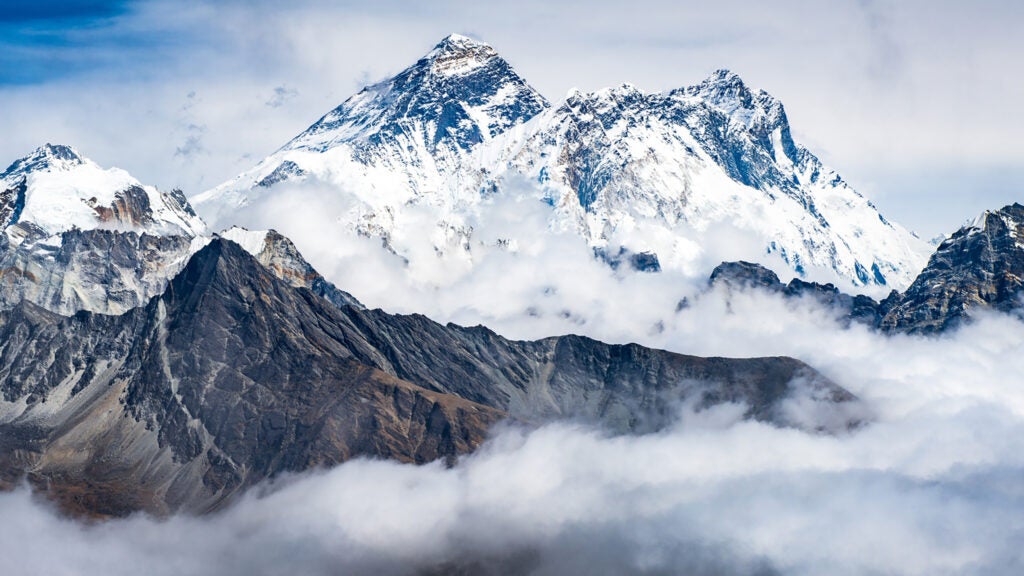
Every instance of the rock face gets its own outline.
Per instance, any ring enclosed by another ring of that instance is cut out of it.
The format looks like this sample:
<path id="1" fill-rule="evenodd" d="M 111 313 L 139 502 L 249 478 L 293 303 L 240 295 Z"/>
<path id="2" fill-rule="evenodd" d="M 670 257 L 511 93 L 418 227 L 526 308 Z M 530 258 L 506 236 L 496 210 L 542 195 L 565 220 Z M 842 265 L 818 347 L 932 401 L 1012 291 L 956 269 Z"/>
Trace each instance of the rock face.
<path id="1" fill-rule="evenodd" d="M 338 307 L 353 306 L 359 308 L 364 307 L 353 295 L 339 289 L 328 281 L 305 260 L 291 240 L 274 230 L 262 231 L 251 231 L 236 226 L 218 235 L 240 245 L 276 276 L 296 288 L 306 288 Z"/>
<path id="2" fill-rule="evenodd" d="M 481 443 L 489 426 L 507 415 L 536 423 L 554 417 L 574 417 L 603 423 L 619 431 L 652 431 L 673 420 L 683 402 L 702 408 L 726 402 L 745 403 L 749 416 L 778 424 L 821 430 L 845 429 L 863 417 L 857 399 L 800 362 L 786 357 L 742 360 L 696 358 L 629 345 L 613 346 L 572 335 L 533 342 L 511 342 L 485 329 L 442 326 L 420 316 L 394 316 L 353 306 L 337 307 L 305 288 L 294 288 L 276 277 L 234 242 L 215 238 L 171 281 L 163 295 L 118 317 L 83 312 L 64 318 L 25 301 L 0 316 L 0 480 L 10 484 L 22 475 L 73 511 L 110 516 L 135 510 L 204 512 L 218 508 L 243 489 L 278 473 L 331 465 L 361 455 L 420 462 L 463 454 Z M 808 400 L 822 408 L 807 416 Z"/>
<path id="3" fill-rule="evenodd" d="M 852 296 L 842 293 L 834 285 L 810 283 L 795 279 L 785 286 L 773 272 L 757 264 L 746 262 L 727 262 L 716 267 L 710 278 L 711 285 L 723 285 L 735 288 L 759 288 L 792 296 L 808 296 L 842 311 L 846 321 L 858 321 L 888 333 L 933 334 L 955 328 L 970 320 L 971 311 L 989 309 L 1013 313 L 1021 308 L 1024 283 L 1024 206 L 1015 203 L 996 211 L 987 211 L 942 242 L 911 286 L 903 293 L 893 292 L 879 303 L 864 295 Z"/>
<path id="4" fill-rule="evenodd" d="M 25 300 L 61 314 L 70 315 L 80 310 L 121 313 L 146 303 L 150 297 L 163 291 L 169 278 L 181 270 L 193 250 L 193 239 L 181 235 L 163 236 L 106 230 L 85 230 L 73 229 L 60 233 L 52 244 L 45 238 L 34 238 L 17 244 L 7 235 L 0 235 L 0 308 L 10 308 Z"/>
<path id="5" fill-rule="evenodd" d="M 562 336 L 531 342 L 508 341 L 484 327 L 464 328 L 453 325 L 441 326 L 420 315 L 392 316 L 378 310 L 345 309 L 348 323 L 371 348 L 361 358 L 404 379 L 504 410 L 517 419 L 537 422 L 555 418 L 571 418 L 600 424 L 620 432 L 646 432 L 659 429 L 677 417 L 684 402 L 701 409 L 728 401 L 748 405 L 747 416 L 781 425 L 836 431 L 855 425 L 861 416 L 854 398 L 803 363 L 790 358 L 743 359 L 700 358 L 649 349 L 636 345 L 610 345 L 579 336 Z M 809 425 L 790 414 L 791 403 L 810 398 L 832 412 L 828 419 Z"/>
<path id="6" fill-rule="evenodd" d="M 216 240 L 198 254 L 170 284 L 164 295 L 117 318 L 83 312 L 69 318 L 60 317 L 25 302 L 3 315 L 0 324 L 0 388 L 3 394 L 0 427 L 7 472 L 18 469 L 65 501 L 84 490 L 83 511 L 112 515 L 140 508 L 159 513 L 180 510 L 200 512 L 213 509 L 240 490 L 274 474 L 331 465 L 359 455 L 423 462 L 469 451 L 482 441 L 489 425 L 505 415 L 500 411 L 427 390 L 355 360 L 331 320 L 332 305 L 306 290 L 296 290 L 276 279 L 232 242 Z"/>
<path id="7" fill-rule="evenodd" d="M 723 285 L 733 289 L 756 288 L 761 288 L 771 291 L 782 291 L 785 287 L 776 273 L 757 263 L 741 261 L 737 262 L 724 262 L 715 268 L 709 278 L 709 285 Z"/>
<path id="8" fill-rule="evenodd" d="M 722 263 L 714 269 L 709 279 L 709 286 L 723 286 L 729 289 L 760 289 L 782 294 L 785 298 L 809 298 L 841 312 L 840 319 L 846 325 L 854 321 L 874 327 L 878 327 L 887 305 L 864 295 L 849 295 L 842 292 L 834 285 L 809 282 L 794 277 L 788 284 L 782 283 L 774 272 L 758 264 L 743 261 Z"/>
<path id="9" fill-rule="evenodd" d="M 488 212 L 495 196 L 525 198 L 550 204 L 550 228 L 576 232 L 594 248 L 612 256 L 622 249 L 686 271 L 709 229 L 732 227 L 761 239 L 763 246 L 749 258 L 776 253 L 799 275 L 823 276 L 854 285 L 907 286 L 926 260 L 928 245 L 880 215 L 874 206 L 794 140 L 783 105 L 767 93 L 750 89 L 736 74 L 721 70 L 697 85 L 653 95 L 628 85 L 587 94 L 574 91 L 559 105 L 550 106 L 489 45 L 453 35 L 396 77 L 364 89 L 248 172 L 193 199 L 198 209 L 222 227 L 240 206 L 259 206 L 303 191 L 296 187 L 328 188 L 345 201 L 340 221 L 359 234 L 379 236 L 404 258 L 413 254 L 394 241 L 425 214 L 437 224 L 431 240 L 439 253 L 463 254 L 471 261 L 475 217 Z"/>
<path id="10" fill-rule="evenodd" d="M 57 313 L 69 315 L 81 310 L 118 314 L 141 305 L 164 290 L 168 280 L 180 271 L 194 251 L 204 243 L 205 225 L 178 190 L 166 193 L 141 184 L 121 169 L 103 169 L 68 146 L 46 144 L 0 173 L 0 308 L 8 308 L 25 299 Z"/>
<path id="11" fill-rule="evenodd" d="M 879 322 L 882 329 L 891 332 L 933 333 L 957 326 L 967 320 L 971 311 L 986 308 L 1007 312 L 1020 308 L 1024 272 L 1024 207 L 1016 203 L 995 211 L 986 211 L 972 223 L 962 228 L 940 244 L 924 269 L 911 286 L 901 296 L 888 298 L 884 318 Z"/>

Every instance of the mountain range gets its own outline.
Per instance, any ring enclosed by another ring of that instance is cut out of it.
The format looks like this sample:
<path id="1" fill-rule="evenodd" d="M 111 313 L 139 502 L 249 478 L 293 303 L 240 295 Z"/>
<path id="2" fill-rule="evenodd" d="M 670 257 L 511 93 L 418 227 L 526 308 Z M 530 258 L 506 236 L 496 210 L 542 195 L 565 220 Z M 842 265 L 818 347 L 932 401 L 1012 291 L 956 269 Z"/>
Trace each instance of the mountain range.
<path id="1" fill-rule="evenodd" d="M 956 328 L 981 309 L 1017 313 L 1024 274 L 1024 207 L 1017 204 L 984 214 L 944 240 L 929 258 L 927 245 L 891 221 L 793 139 L 782 103 L 724 70 L 694 86 L 652 95 L 628 85 L 588 94 L 574 92 L 555 106 L 537 93 L 488 44 L 450 35 L 413 66 L 358 93 L 248 172 L 193 199 L 142 184 L 120 169 L 103 169 L 68 146 L 46 144 L 0 173 L 0 487 L 11 488 L 25 481 L 72 513 L 105 518 L 143 510 L 154 514 L 214 512 L 266 480 L 366 456 L 420 463 L 443 459 L 450 463 L 479 447 L 497 422 L 530 427 L 565 418 L 602 428 L 611 435 L 662 431 L 691 412 L 739 404 L 746 418 L 817 434 L 843 434 L 871 424 L 872 409 L 847 390 L 796 358 L 704 358 L 569 334 L 528 341 L 511 340 L 483 326 L 466 327 L 369 308 L 315 269 L 290 239 L 274 230 L 246 230 L 245 215 L 273 210 L 281 198 L 310 203 L 353 234 L 375 238 L 410 265 L 409 242 L 431 245 L 430 258 L 460 258 L 472 265 L 481 240 L 478 214 L 511 206 L 496 199 L 513 197 L 544 208 L 550 232 L 568 233 L 588 247 L 582 254 L 631 274 L 710 274 L 705 298 L 751 288 L 818 301 L 848 325 L 863 324 L 882 333 L 936 334 Z M 758 242 L 747 257 L 705 271 L 696 266 L 713 230 L 724 226 Z M 848 291 L 883 286 L 893 289 L 882 301 Z M 521 240 L 513 229 L 496 248 L 515 251 Z M 429 232 L 406 225 L 413 216 L 430 220 Z M 781 262 L 792 280 L 784 284 L 769 266 Z"/>
<path id="2" fill-rule="evenodd" d="M 241 490 L 282 473 L 333 465 L 360 455 L 421 462 L 467 453 L 486 439 L 488 427 L 505 418 L 536 424 L 560 417 L 599 423 L 624 434 L 654 431 L 672 423 L 685 403 L 701 409 L 729 402 L 747 405 L 748 416 L 781 425 L 835 433 L 861 424 L 868 413 L 855 397 L 801 362 L 788 358 L 740 359 L 698 358 L 632 346 L 611 346 L 582 337 L 566 336 L 531 342 L 512 342 L 486 329 L 439 325 L 422 316 L 395 316 L 350 305 L 338 307 L 304 287 L 296 288 L 276 277 L 236 243 L 218 237 L 198 252 L 158 298 L 117 317 L 84 312 L 65 318 L 25 301 L 0 316 L 0 471 L 9 486 L 24 478 L 74 513 L 105 516 L 143 510 L 158 514 L 178 511 L 207 512 L 223 505 Z M 796 406 L 819 403 L 818 422 L 799 418 Z"/>
<path id="3" fill-rule="evenodd" d="M 233 224 L 240 208 L 258 212 L 285 195 L 318 201 L 312 190 L 329 190 L 339 223 L 357 233 L 380 238 L 403 257 L 413 257 L 405 247 L 408 219 L 426 213 L 434 226 L 429 238 L 437 251 L 472 262 L 475 215 L 492 210 L 491 197 L 523 196 L 550 205 L 549 228 L 575 232 L 594 248 L 613 254 L 623 249 L 656 257 L 661 267 L 695 274 L 709 228 L 734 227 L 757 240 L 744 256 L 755 260 L 772 253 L 795 274 L 856 286 L 907 287 L 924 264 L 930 246 L 880 214 L 872 204 L 794 140 L 783 104 L 767 93 L 750 89 L 736 74 L 722 70 L 697 85 L 652 95 L 628 85 L 592 93 L 572 92 L 557 106 L 538 94 L 490 45 L 452 34 L 407 70 L 357 93 L 249 171 L 192 199 L 197 209 L 218 227 Z M 500 239 L 514 250 L 517 237 Z"/>
<path id="4" fill-rule="evenodd" d="M 959 327 L 970 321 L 972 312 L 991 310 L 1019 315 L 1024 304 L 1024 245 L 1019 241 L 1024 233 L 1024 206 L 1016 203 L 995 211 L 987 211 L 941 242 L 923 270 L 905 292 L 893 291 L 879 302 L 867 296 L 844 294 L 836 286 L 793 279 L 784 285 L 775 273 L 759 264 L 747 262 L 728 262 L 716 267 L 709 280 L 711 286 L 721 285 L 730 288 L 755 288 L 783 294 L 788 298 L 808 297 L 840 310 L 847 321 L 856 321 L 885 333 L 936 334 Z"/>

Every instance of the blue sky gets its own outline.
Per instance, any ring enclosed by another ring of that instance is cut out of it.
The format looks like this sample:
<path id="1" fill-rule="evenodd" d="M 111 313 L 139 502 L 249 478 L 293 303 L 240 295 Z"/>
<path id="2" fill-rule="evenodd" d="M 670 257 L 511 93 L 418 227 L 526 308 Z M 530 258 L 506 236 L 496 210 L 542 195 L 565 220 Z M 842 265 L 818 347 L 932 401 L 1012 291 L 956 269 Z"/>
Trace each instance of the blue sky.
<path id="1" fill-rule="evenodd" d="M 201 40 L 181 34 L 174 21 L 133 23 L 134 9 L 143 3 L 126 0 L 48 0 L 28 2 L 13 2 L 7 0 L 0 11 L 0 86 L 36 85 L 104 71 L 131 77 L 144 70 L 140 64 L 172 60 L 188 51 L 188 47 Z"/>
<path id="2" fill-rule="evenodd" d="M 5 2 L 3 11 L 0 15 L 0 22 L 7 23 L 23 23 L 53 21 L 66 21 L 71 20 L 86 21 L 110 17 L 123 12 L 126 0 L 111 1 L 107 0 L 36 0 L 32 2 Z"/>
<path id="3" fill-rule="evenodd" d="M 1024 54 L 1020 34 L 1024 10 L 1019 4 L 995 0 L 973 3 L 914 0 L 751 1 L 615 0 L 497 3 L 445 0 L 434 2 L 296 0 L 292 2 L 191 0 L 4 2 L 0 11 L 0 108 L 7 110 L 0 160 L 4 165 L 47 140 L 71 144 L 103 164 L 121 166 L 147 182 L 196 194 L 251 166 L 365 84 L 402 70 L 450 31 L 486 39 L 549 99 L 559 101 L 570 88 L 593 89 L 629 82 L 652 92 L 695 83 L 717 68 L 729 68 L 784 101 L 798 139 L 834 167 L 890 217 L 928 236 L 952 229 L 981 210 L 1019 199 L 1024 166 L 1016 149 L 1024 121 L 1017 104 L 1024 99 L 1024 80 L 1012 64 Z"/>
<path id="4" fill-rule="evenodd" d="M 93 63 L 72 57 L 72 49 L 81 46 L 82 31 L 100 26 L 124 11 L 123 2 L 44 1 L 40 2 L 6 2 L 0 15 L 0 84 L 28 84 L 46 81 L 73 71 L 76 66 L 89 66 Z"/>

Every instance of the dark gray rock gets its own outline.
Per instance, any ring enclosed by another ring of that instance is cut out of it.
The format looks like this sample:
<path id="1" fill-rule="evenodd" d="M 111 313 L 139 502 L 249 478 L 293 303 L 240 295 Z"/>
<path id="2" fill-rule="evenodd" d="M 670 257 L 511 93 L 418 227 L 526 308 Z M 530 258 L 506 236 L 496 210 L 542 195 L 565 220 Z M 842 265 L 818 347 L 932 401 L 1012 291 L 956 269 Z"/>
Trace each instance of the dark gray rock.
<path id="1" fill-rule="evenodd" d="M 771 291 L 781 291 L 784 287 L 775 273 L 762 265 L 744 261 L 736 262 L 723 262 L 714 269 L 709 278 L 709 286 L 721 285 L 731 288 L 762 288 Z"/>
<path id="2" fill-rule="evenodd" d="M 198 253 L 164 293 L 146 306 L 115 317 L 84 312 L 64 318 L 26 302 L 0 315 L 0 388 L 4 401 L 0 419 L 0 461 L 8 477 L 19 471 L 64 503 L 76 498 L 72 511 L 109 516 L 142 509 L 157 513 L 184 510 L 200 512 L 217 508 L 242 489 L 280 473 L 329 466 L 360 455 L 419 462 L 454 456 L 472 450 L 504 413 L 457 397 L 436 393 L 392 376 L 354 358 L 331 316 L 337 309 L 308 290 L 296 290 L 276 278 L 233 242 L 216 241 Z"/>
<path id="3" fill-rule="evenodd" d="M 709 286 L 726 286 L 732 289 L 760 289 L 780 294 L 787 298 L 809 298 L 823 305 L 839 311 L 839 319 L 846 325 L 854 321 L 877 328 L 883 314 L 882 305 L 870 297 L 862 295 L 851 296 L 840 291 L 835 285 L 828 283 L 807 282 L 795 277 L 787 284 L 782 283 L 774 272 L 759 264 L 740 261 L 742 262 L 724 262 L 715 268 L 709 278 Z"/>
<path id="4" fill-rule="evenodd" d="M 786 402 L 802 394 L 817 395 L 842 411 L 849 409 L 846 419 L 835 426 L 824 423 L 810 427 L 840 429 L 856 424 L 859 418 L 853 397 L 798 360 L 787 358 L 753 359 L 707 359 L 645 348 L 634 344 L 610 345 L 580 336 L 569 335 L 530 342 L 510 341 L 483 327 L 464 328 L 453 325 L 441 326 L 420 315 L 392 316 L 378 310 L 343 309 L 349 323 L 372 348 L 363 360 L 374 363 L 388 372 L 421 385 L 508 411 L 514 417 L 532 422 L 558 418 L 572 418 L 603 425 L 619 432 L 648 432 L 662 427 L 678 417 L 685 402 L 701 409 L 728 401 L 747 405 L 747 416 L 783 425 L 805 426 L 783 414 Z"/>
<path id="5" fill-rule="evenodd" d="M 940 244 L 924 269 L 905 292 L 887 303 L 888 308 L 880 322 L 881 329 L 888 332 L 935 333 L 959 326 L 968 320 L 971 310 L 986 309 L 1008 312 L 1020 309 L 1024 272 L 1024 247 L 1021 243 L 1024 236 L 1024 206 L 1016 203 L 993 212 L 987 212 L 973 224 L 962 228 Z"/>
<path id="6" fill-rule="evenodd" d="M 986 212 L 975 222 L 962 228 L 940 244 L 926 266 L 904 293 L 893 292 L 879 303 L 864 295 L 851 296 L 841 292 L 831 284 L 818 284 L 795 279 L 784 286 L 774 273 L 760 265 L 747 262 L 730 262 L 719 265 L 711 274 L 710 284 L 746 288 L 758 288 L 781 293 L 788 297 L 811 297 L 823 304 L 837 308 L 846 322 L 855 321 L 874 327 L 885 333 L 936 334 L 955 328 L 969 321 L 971 312 L 984 309 L 1020 313 L 1024 290 L 1024 206 L 1015 203 L 993 212 Z"/>
<path id="7" fill-rule="evenodd" d="M 0 230 L 5 229 L 6 227 L 15 223 L 19 220 L 21 213 L 25 206 L 27 189 L 27 179 L 22 177 L 18 184 L 0 192 Z"/>
<path id="8" fill-rule="evenodd" d="M 510 341 L 483 327 L 443 326 L 418 315 L 398 316 L 354 306 L 337 307 L 307 289 L 289 286 L 234 243 L 217 238 L 195 255 L 159 298 L 118 317 L 83 312 L 64 318 L 25 302 L 0 316 L 0 481 L 9 484 L 21 474 L 75 512 L 106 515 L 142 509 L 157 513 L 214 510 L 245 488 L 279 473 L 328 466 L 362 455 L 420 462 L 467 453 L 482 441 L 489 426 L 507 415 L 529 423 L 567 417 L 603 424 L 623 433 L 657 430 L 678 417 L 684 404 L 701 409 L 729 402 L 745 404 L 748 416 L 781 425 L 831 431 L 856 426 L 863 413 L 855 398 L 801 362 L 790 358 L 732 359 L 692 357 L 630 345 L 610 345 L 574 335 L 529 342 Z M 812 418 L 799 408 L 810 400 L 819 407 Z"/>
<path id="9" fill-rule="evenodd" d="M 652 252 L 634 252 L 624 247 L 619 247 L 617 252 L 612 253 L 605 249 L 601 248 L 594 248 L 594 255 L 607 264 L 614 270 L 619 270 L 623 264 L 627 264 L 630 270 L 642 272 L 661 272 L 661 267 L 660 262 L 656 254 Z"/>

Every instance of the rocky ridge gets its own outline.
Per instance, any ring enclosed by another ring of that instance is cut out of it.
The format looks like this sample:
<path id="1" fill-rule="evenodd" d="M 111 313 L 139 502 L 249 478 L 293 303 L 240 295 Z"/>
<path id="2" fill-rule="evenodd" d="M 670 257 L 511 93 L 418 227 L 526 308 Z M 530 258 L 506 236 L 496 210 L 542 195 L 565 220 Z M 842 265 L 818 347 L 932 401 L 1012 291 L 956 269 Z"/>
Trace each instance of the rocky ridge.
<path id="1" fill-rule="evenodd" d="M 972 311 L 988 309 L 1011 313 L 1021 309 L 1024 279 L 1024 206 L 1015 203 L 994 211 L 987 211 L 940 243 L 924 269 L 906 291 L 885 301 L 885 314 L 880 323 L 882 329 L 891 332 L 909 332 L 932 333 L 954 328 L 968 320 Z"/>
<path id="2" fill-rule="evenodd" d="M 809 297 L 840 310 L 845 320 L 861 322 L 886 333 L 937 334 L 956 328 L 969 321 L 973 311 L 990 310 L 1018 314 L 1024 304 L 1024 242 L 1024 206 L 1016 203 L 995 211 L 988 211 L 941 242 L 923 270 L 907 290 L 902 293 L 895 291 L 879 302 L 863 295 L 849 296 L 830 284 L 807 283 L 797 278 L 784 285 L 775 273 L 758 264 L 747 262 L 726 262 L 714 269 L 709 284 L 738 288 L 756 288 L 781 293 L 787 297 Z"/>
<path id="3" fill-rule="evenodd" d="M 25 301 L 0 315 L 0 474 L 9 485 L 22 475 L 73 511 L 107 516 L 141 509 L 160 514 L 177 511 L 205 512 L 222 506 L 242 490 L 279 473 L 327 466 L 361 455 L 420 462 L 467 453 L 483 440 L 489 425 L 505 417 L 538 423 L 554 417 L 574 417 L 625 432 L 650 432 L 671 423 L 685 403 L 699 409 L 733 401 L 747 406 L 749 417 L 804 429 L 836 431 L 858 425 L 865 413 L 856 398 L 799 361 L 787 358 L 736 360 L 685 356 L 631 345 L 615 346 L 572 335 L 533 342 L 511 342 L 486 329 L 438 325 L 421 316 L 394 316 L 349 305 L 339 308 L 307 289 L 289 286 L 231 240 L 215 239 L 195 255 L 159 297 L 118 317 L 83 312 L 64 318 Z M 822 408 L 809 418 L 803 408 L 809 400 Z"/>

